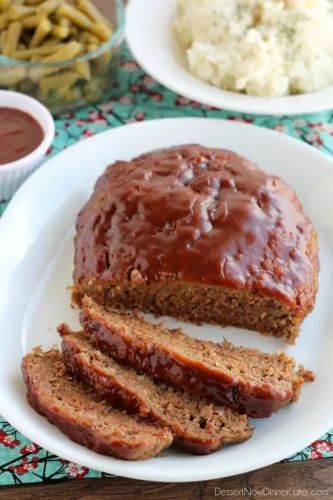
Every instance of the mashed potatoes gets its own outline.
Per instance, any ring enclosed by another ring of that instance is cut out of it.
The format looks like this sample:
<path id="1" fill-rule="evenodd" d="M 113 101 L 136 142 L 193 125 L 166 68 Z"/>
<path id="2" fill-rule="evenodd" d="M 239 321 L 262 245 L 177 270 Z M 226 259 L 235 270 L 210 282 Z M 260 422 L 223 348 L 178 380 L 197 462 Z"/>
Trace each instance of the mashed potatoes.
<path id="1" fill-rule="evenodd" d="M 260 96 L 279 96 L 311 92 L 333 84 L 333 9 L 331 0 L 178 0 L 178 10 L 175 22 L 176 35 L 186 50 L 189 67 L 192 73 L 200 79 L 223 89 Z"/>

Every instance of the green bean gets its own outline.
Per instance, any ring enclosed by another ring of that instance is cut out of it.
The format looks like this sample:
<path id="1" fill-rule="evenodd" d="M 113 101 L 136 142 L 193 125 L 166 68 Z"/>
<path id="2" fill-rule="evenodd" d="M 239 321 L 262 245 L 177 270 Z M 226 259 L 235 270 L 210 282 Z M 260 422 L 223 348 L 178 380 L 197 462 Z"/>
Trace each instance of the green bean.
<path id="1" fill-rule="evenodd" d="M 78 80 L 79 76 L 76 72 L 71 71 L 67 71 L 59 74 L 45 77 L 40 80 L 40 87 L 43 91 L 47 91 L 51 89 L 55 89 L 67 86 L 70 87 Z"/>
<path id="2" fill-rule="evenodd" d="M 38 25 L 32 38 L 29 45 L 30 48 L 34 48 L 40 46 L 45 39 L 52 30 L 52 24 L 50 20 L 46 18 L 42 19 Z"/>
<path id="3" fill-rule="evenodd" d="M 68 103 L 84 100 L 94 102 L 102 96 L 107 85 L 110 62 L 113 55 L 111 49 L 106 49 L 97 57 L 93 57 L 89 60 L 81 59 L 77 60 L 77 57 L 97 50 L 112 37 L 113 32 L 111 24 L 90 0 L 0 0 L 0 53 L 17 61 L 32 63 L 29 67 L 23 66 L 9 67 L 4 70 L 0 67 L 0 85 L 31 94 L 54 107 L 62 107 L 64 102 Z"/>
<path id="4" fill-rule="evenodd" d="M 3 50 L 3 54 L 6 56 L 11 56 L 16 50 L 17 49 L 22 30 L 23 27 L 21 22 L 20 21 L 16 21 L 11 23 L 8 28 L 6 41 Z"/>

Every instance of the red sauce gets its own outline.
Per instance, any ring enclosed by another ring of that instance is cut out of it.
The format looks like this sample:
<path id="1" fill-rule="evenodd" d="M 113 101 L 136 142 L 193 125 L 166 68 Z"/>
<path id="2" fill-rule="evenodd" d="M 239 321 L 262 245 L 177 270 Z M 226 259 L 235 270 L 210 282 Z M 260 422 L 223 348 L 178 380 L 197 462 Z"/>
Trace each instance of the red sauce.
<path id="1" fill-rule="evenodd" d="M 287 304 L 293 311 L 308 311 L 313 304 L 317 266 L 314 245 L 315 230 L 303 210 L 293 190 L 277 177 L 266 174 L 249 161 L 233 152 L 219 149 L 208 149 L 198 145 L 188 145 L 148 153 L 129 162 L 117 162 L 106 170 L 97 182 L 93 196 L 80 213 L 77 220 L 74 279 L 76 283 L 94 278 L 104 282 L 128 282 L 133 271 L 137 271 L 145 284 L 158 283 L 164 280 L 211 285 L 266 294 Z"/>
<path id="2" fill-rule="evenodd" d="M 80 353 L 80 351 L 75 349 L 70 342 L 66 342 L 66 335 L 69 331 L 66 324 L 61 324 L 57 329 L 61 336 L 64 337 L 61 348 L 64 361 L 67 369 L 74 374 L 79 374 L 79 378 L 89 385 L 99 388 L 99 392 L 103 397 L 106 400 L 114 406 L 124 408 L 130 413 L 141 413 L 141 406 L 138 398 L 131 394 L 125 387 L 119 388 L 116 386 L 105 377 L 103 373 L 99 373 L 97 369 L 94 371 L 86 367 L 82 362 L 78 361 L 77 357 Z"/>
<path id="3" fill-rule="evenodd" d="M 35 150 L 41 143 L 43 141 L 44 135 L 42 128 L 38 122 L 30 115 L 17 109 L 0 107 L 0 165 L 1 165 L 13 162 L 26 156 Z"/>
<path id="4" fill-rule="evenodd" d="M 214 401 L 219 404 L 223 404 L 255 418 L 266 418 L 290 401 L 292 394 L 287 394 L 283 397 L 273 394 L 269 387 L 256 388 L 251 394 L 239 384 L 234 382 L 232 377 L 213 374 L 211 370 L 203 367 L 194 360 L 189 365 L 170 353 L 149 344 L 137 346 L 133 345 L 114 330 L 91 317 L 88 311 L 82 310 L 80 314 L 80 321 L 85 330 L 91 334 L 99 349 L 121 362 L 129 365 L 154 377 L 181 388 L 191 393 Z"/>

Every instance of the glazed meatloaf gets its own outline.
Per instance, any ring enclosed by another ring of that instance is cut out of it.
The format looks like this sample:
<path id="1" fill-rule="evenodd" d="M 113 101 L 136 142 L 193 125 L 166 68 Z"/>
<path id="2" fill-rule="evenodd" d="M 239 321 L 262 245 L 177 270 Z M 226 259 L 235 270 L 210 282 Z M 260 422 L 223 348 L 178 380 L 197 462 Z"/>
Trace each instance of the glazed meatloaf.
<path id="1" fill-rule="evenodd" d="M 158 325 L 149 323 L 142 318 L 125 313 L 106 311 L 89 297 L 84 297 L 80 316 L 80 320 L 84 330 L 91 334 L 94 341 L 100 349 L 119 361 L 147 374 L 202 397 L 206 397 L 220 404 L 225 404 L 252 417 L 268 417 L 273 412 L 298 398 L 301 387 L 306 380 L 313 380 L 313 373 L 305 371 L 303 367 L 296 368 L 295 360 L 284 353 L 267 354 L 255 349 L 236 346 L 226 341 L 221 344 L 189 337 L 181 330 L 171 330 Z"/>
<path id="2" fill-rule="evenodd" d="M 263 172 L 248 160 L 232 152 L 220 149 L 210 149 L 197 145 L 188 145 L 148 153 L 128 162 L 119 161 L 108 167 L 96 184 L 92 197 L 79 213 L 76 226 L 73 301 L 79 303 L 86 294 L 105 307 L 135 309 L 160 315 L 168 315 L 199 323 L 204 322 L 242 327 L 281 337 L 292 343 L 297 335 L 302 321 L 313 306 L 317 288 L 318 256 L 316 232 L 292 189 L 279 178 Z"/>
<path id="3" fill-rule="evenodd" d="M 114 409 L 101 398 L 96 395 L 95 391 L 76 380 L 67 373 L 59 351 L 55 349 L 47 352 L 42 352 L 39 347 L 22 359 L 22 371 L 27 390 L 27 398 L 30 405 L 38 412 L 46 417 L 71 439 L 99 453 L 127 460 L 147 459 L 158 455 L 161 450 L 170 446 L 173 440 L 173 436 L 168 427 L 158 426 L 129 415 L 122 411 Z"/>
<path id="4" fill-rule="evenodd" d="M 143 417 L 154 421 L 163 427 L 169 427 L 174 435 L 175 443 L 182 448 L 192 453 L 199 454 L 205 454 L 213 452 L 226 445 L 241 442 L 251 437 L 252 430 L 245 415 L 241 415 L 230 408 L 191 395 L 186 392 L 159 381 L 155 381 L 146 375 L 137 373 L 133 368 L 118 364 L 113 358 L 102 353 L 95 345 L 91 336 L 84 332 L 71 332 L 67 326 L 63 324 L 58 329 L 62 336 L 62 349 L 64 362 L 67 368 L 79 378 L 92 386 L 98 394 L 113 405 L 138 414 Z"/>

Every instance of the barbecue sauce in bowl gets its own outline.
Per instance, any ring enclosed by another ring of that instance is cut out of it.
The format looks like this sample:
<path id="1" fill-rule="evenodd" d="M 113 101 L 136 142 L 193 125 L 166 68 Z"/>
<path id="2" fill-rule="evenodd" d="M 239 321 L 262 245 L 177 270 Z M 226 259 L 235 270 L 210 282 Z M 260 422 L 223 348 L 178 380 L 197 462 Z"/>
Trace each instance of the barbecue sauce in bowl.
<path id="1" fill-rule="evenodd" d="M 6 164 L 14 162 L 25 157 L 34 151 L 42 142 L 44 138 L 44 133 L 41 126 L 31 115 L 16 108 L 12 108 L 0 107 L 0 166 Z"/>

